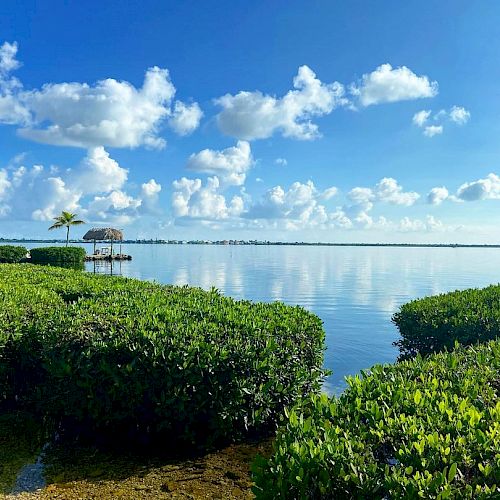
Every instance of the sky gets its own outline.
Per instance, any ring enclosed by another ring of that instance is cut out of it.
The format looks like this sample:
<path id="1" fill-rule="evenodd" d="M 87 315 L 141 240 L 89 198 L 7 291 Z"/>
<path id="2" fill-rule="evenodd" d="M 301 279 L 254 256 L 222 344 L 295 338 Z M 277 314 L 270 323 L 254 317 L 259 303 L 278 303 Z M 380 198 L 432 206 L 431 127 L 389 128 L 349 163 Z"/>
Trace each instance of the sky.
<path id="1" fill-rule="evenodd" d="M 66 209 L 88 222 L 72 231 L 79 238 L 91 225 L 123 228 L 126 238 L 358 242 L 500 243 L 500 30 L 500 3 L 496 0 L 437 2 L 433 0 L 372 2 L 356 0 L 190 1 L 145 0 L 137 1 L 3 0 L 0 4 L 0 238 L 64 237 L 47 231 L 53 218 Z"/>

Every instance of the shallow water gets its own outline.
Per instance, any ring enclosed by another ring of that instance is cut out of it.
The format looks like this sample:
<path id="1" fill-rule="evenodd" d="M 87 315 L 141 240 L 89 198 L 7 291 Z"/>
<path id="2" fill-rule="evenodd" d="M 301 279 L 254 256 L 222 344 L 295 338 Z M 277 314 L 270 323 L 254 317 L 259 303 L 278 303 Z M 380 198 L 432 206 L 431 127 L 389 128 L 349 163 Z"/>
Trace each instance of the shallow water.
<path id="1" fill-rule="evenodd" d="M 329 393 L 340 393 L 345 386 L 344 377 L 377 363 L 393 362 L 397 356 L 397 350 L 392 344 L 399 335 L 389 319 L 400 305 L 414 298 L 470 287 L 480 287 L 500 282 L 500 250 L 491 248 L 432 248 L 253 246 L 171 245 L 123 245 L 122 252 L 132 255 L 133 260 L 113 264 L 112 270 L 109 263 L 86 263 L 86 269 L 92 272 L 120 275 L 181 285 L 188 284 L 208 289 L 214 286 L 228 296 L 261 301 L 279 300 L 289 304 L 298 304 L 314 312 L 324 321 L 327 343 L 324 366 L 333 371 L 325 386 Z M 93 245 L 82 245 L 91 253 Z"/>

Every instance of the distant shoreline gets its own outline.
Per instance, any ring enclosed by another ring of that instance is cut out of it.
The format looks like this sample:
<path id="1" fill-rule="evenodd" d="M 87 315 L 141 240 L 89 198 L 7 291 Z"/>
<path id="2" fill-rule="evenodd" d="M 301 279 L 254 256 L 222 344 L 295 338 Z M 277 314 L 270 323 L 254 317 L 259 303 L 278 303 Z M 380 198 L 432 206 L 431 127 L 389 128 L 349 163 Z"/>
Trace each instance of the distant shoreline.
<path id="1" fill-rule="evenodd" d="M 387 247 L 410 248 L 500 248 L 500 244 L 458 244 L 449 243 L 437 244 L 415 243 L 341 243 L 315 242 L 282 242 L 247 240 L 228 240 L 210 241 L 202 240 L 198 241 L 176 240 L 124 240 L 120 242 L 116 241 L 115 244 L 126 244 L 191 245 L 224 246 L 305 246 L 350 247 Z M 28 243 L 43 243 L 64 244 L 66 240 L 48 239 L 8 239 L 0 238 L 0 244 L 9 243 L 15 243 L 19 244 Z M 75 240 L 70 240 L 70 243 L 77 244 L 93 244 L 93 241 Z"/>

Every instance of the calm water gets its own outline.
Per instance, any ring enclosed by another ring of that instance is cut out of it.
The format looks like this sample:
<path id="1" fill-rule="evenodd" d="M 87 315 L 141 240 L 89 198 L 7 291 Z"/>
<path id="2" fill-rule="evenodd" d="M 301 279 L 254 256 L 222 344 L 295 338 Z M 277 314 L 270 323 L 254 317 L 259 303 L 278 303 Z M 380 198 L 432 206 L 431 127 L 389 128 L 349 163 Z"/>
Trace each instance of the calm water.
<path id="1" fill-rule="evenodd" d="M 208 288 L 215 287 L 228 296 L 259 301 L 282 301 L 289 304 L 298 304 L 314 312 L 323 320 L 327 338 L 325 366 L 333 371 L 326 384 L 327 392 L 338 393 L 345 387 L 344 377 L 376 363 L 394 362 L 398 351 L 392 344 L 398 334 L 390 319 L 398 306 L 413 298 L 471 287 L 480 287 L 500 281 L 500 249 L 325 247 L 169 245 L 123 245 L 123 252 L 133 256 L 133 261 L 113 264 L 113 273 L 131 277 L 181 285 L 186 284 Z M 109 264 L 99 263 L 95 272 L 111 273 Z M 94 263 L 87 263 L 87 270 L 94 271 Z M 91 252 L 91 245 L 83 245 Z"/>

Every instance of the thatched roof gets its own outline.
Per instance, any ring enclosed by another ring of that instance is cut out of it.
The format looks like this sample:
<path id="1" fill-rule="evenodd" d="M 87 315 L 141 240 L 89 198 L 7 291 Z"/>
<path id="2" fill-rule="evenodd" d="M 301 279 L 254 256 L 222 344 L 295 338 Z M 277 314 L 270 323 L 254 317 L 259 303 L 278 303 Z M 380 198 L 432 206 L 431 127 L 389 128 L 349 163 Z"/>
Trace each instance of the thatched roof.
<path id="1" fill-rule="evenodd" d="M 83 237 L 84 240 L 112 240 L 119 241 L 123 240 L 123 232 L 120 230 L 112 228 L 91 228 Z"/>

